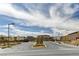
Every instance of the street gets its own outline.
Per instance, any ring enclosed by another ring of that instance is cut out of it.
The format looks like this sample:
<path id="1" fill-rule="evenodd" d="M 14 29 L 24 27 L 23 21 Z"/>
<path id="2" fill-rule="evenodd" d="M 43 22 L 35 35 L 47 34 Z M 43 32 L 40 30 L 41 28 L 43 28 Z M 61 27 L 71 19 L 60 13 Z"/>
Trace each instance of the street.
<path id="1" fill-rule="evenodd" d="M 64 55 L 68 56 L 73 55 L 73 56 L 78 55 L 79 57 L 79 47 L 70 47 L 65 45 L 54 43 L 56 42 L 44 42 L 44 43 L 46 46 L 46 48 L 33 48 L 33 46 L 34 42 L 26 42 L 28 43 L 24 43 L 11 47 L 12 48 L 0 49 L 0 55 L 3 56 L 66 56 Z"/>

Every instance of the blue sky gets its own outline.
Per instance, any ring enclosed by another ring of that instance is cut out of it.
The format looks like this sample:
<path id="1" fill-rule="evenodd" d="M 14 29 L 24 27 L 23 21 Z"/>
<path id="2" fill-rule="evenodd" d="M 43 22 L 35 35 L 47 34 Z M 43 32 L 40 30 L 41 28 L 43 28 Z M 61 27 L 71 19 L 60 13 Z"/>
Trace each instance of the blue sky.
<path id="1" fill-rule="evenodd" d="M 79 31 L 79 4 L 75 4 L 74 2 L 74 4 L 68 3 L 62 4 L 64 3 L 34 3 L 36 4 L 32 3 L 18 3 L 8 4 L 4 3 L 6 4 L 0 4 L 0 34 L 3 35 L 7 35 L 7 25 L 11 23 L 15 23 L 15 25 L 11 25 L 10 28 L 10 35 L 22 35 L 26 36 L 31 35 L 51 35 L 53 36 L 64 35 L 77 31 Z"/>

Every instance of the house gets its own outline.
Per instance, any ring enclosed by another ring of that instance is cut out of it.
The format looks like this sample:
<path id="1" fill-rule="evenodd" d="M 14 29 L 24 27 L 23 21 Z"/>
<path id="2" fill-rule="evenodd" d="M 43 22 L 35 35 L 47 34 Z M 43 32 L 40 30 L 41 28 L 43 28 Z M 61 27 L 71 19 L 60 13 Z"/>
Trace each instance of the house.
<path id="1" fill-rule="evenodd" d="M 70 44 L 79 45 L 79 31 L 77 32 L 71 33 L 65 36 L 62 36 L 61 39 L 62 42 Z"/>

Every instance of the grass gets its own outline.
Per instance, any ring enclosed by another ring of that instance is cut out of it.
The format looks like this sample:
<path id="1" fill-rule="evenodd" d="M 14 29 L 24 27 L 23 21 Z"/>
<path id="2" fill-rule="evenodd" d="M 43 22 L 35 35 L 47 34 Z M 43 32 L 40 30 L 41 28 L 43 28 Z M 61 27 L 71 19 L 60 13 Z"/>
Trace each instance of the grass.
<path id="1" fill-rule="evenodd" d="M 11 48 L 11 47 L 22 43 L 20 42 L 1 42 L 0 44 L 0 48 L 4 49 L 7 48 Z"/>

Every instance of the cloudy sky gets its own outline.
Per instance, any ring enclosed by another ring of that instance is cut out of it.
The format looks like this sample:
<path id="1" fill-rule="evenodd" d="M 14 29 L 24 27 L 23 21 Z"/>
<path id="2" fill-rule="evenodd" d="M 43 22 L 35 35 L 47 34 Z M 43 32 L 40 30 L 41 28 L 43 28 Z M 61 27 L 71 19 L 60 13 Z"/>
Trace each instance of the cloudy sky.
<path id="1" fill-rule="evenodd" d="M 49 35 L 55 36 L 62 35 L 66 35 L 73 32 L 78 31 L 79 31 L 79 4 L 75 4 L 74 2 L 74 4 L 68 3 L 62 4 L 64 3 L 40 3 L 36 4 L 32 3 L 28 4 L 30 3 L 20 3 L 6 4 L 6 3 L 4 4 L 0 3 L 0 35 L 7 35 L 8 31 L 8 24 L 13 23 L 15 23 L 15 25 L 10 25 L 10 35 L 18 35 L 22 36 L 20 35 L 24 36 L 33 35 L 33 36 L 38 35 L 46 35 L 44 34 Z"/>

